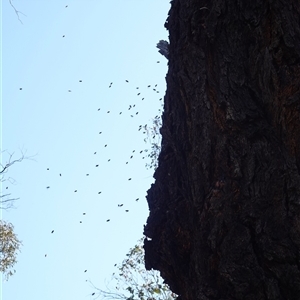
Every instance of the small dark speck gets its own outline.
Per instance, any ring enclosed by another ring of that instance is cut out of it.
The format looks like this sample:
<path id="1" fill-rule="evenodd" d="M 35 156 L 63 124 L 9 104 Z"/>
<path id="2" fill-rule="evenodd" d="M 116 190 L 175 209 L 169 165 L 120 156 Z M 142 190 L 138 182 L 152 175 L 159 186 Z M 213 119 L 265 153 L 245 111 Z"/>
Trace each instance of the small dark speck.
<path id="1" fill-rule="evenodd" d="M 92 296 L 96 295 L 94 294 L 96 293 L 92 293 Z"/>
<path id="2" fill-rule="evenodd" d="M 100 192 L 97 193 L 100 194 L 101 194 L 101 190 Z"/>
<path id="3" fill-rule="evenodd" d="M 118 113 L 121 114 L 122 114 L 122 112 Z"/>
<path id="4" fill-rule="evenodd" d="M 87 272 L 87 270 L 83 271 L 86 272 Z"/>
<path id="5" fill-rule="evenodd" d="M 89 174 L 86 174 L 86 176 L 89 176 Z"/>
<path id="6" fill-rule="evenodd" d="M 107 111 L 107 113 L 110 113 L 110 111 Z"/>
<path id="7" fill-rule="evenodd" d="M 128 83 L 130 81 L 126 80 L 124 80 Z"/>
<path id="8" fill-rule="evenodd" d="M 18 89 L 21 90 L 22 90 L 22 88 Z"/>
<path id="9" fill-rule="evenodd" d="M 99 167 L 99 165 L 96 165 L 96 167 Z"/>
<path id="10" fill-rule="evenodd" d="M 51 186 L 47 186 L 47 189 L 51 188 L 49 187 Z"/>
<path id="11" fill-rule="evenodd" d="M 129 212 L 129 210 L 125 210 L 125 212 Z"/>
<path id="12" fill-rule="evenodd" d="M 160 63 L 160 61 L 157 61 L 157 63 Z"/>
<path id="13" fill-rule="evenodd" d="M 138 198 L 135 200 L 138 201 L 140 199 Z"/>
<path id="14" fill-rule="evenodd" d="M 94 156 L 96 153 L 98 152 L 94 152 Z"/>
<path id="15" fill-rule="evenodd" d="M 61 36 L 64 38 L 65 36 L 66 35 Z"/>
<path id="16" fill-rule="evenodd" d="M 129 180 L 133 179 L 131 178 L 127 179 Z"/>
<path id="17" fill-rule="evenodd" d="M 109 222 L 110 220 L 111 219 L 107 219 L 106 222 Z"/>
<path id="18" fill-rule="evenodd" d="M 104 147 L 107 147 L 107 145 L 106 143 Z"/>
<path id="19" fill-rule="evenodd" d="M 54 233 L 54 230 L 52 230 L 51 233 Z"/>
<path id="20" fill-rule="evenodd" d="M 82 80 L 79 80 L 79 82 L 82 82 Z"/>
<path id="21" fill-rule="evenodd" d="M 61 173 L 58 175 L 62 176 Z"/>
<path id="22" fill-rule="evenodd" d="M 136 94 L 139 95 L 140 95 L 140 93 Z"/>
<path id="23" fill-rule="evenodd" d="M 47 257 L 47 254 L 45 254 L 45 257 Z"/>
<path id="24" fill-rule="evenodd" d="M 83 213 L 83 215 L 86 215 L 86 213 Z"/>
<path id="25" fill-rule="evenodd" d="M 99 134 L 102 134 L 102 132 L 99 132 Z"/>
<path id="26" fill-rule="evenodd" d="M 68 92 L 71 92 L 71 90 L 68 90 Z"/>
<path id="27" fill-rule="evenodd" d="M 98 111 L 100 111 L 100 108 L 98 108 Z"/>
<path id="28" fill-rule="evenodd" d="M 49 168 L 46 169 L 49 170 Z"/>
<path id="29" fill-rule="evenodd" d="M 77 192 L 77 190 L 73 191 L 76 192 Z"/>

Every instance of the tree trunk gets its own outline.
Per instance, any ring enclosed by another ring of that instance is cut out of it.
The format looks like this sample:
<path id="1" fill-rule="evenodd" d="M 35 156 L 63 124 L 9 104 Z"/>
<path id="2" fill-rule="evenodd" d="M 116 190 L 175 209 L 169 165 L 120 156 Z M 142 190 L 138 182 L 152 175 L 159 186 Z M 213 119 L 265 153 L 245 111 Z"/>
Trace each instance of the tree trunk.
<path id="1" fill-rule="evenodd" d="M 300 0 L 231 0 L 173 0 L 166 26 L 170 33 L 169 58 L 169 70 L 166 78 L 167 87 L 161 132 L 162 136 L 162 146 L 158 168 L 155 173 L 156 181 L 149 190 L 147 197 L 150 213 L 145 230 L 145 256 L 146 268 L 160 270 L 163 277 L 180 299 L 188 300 L 203 299 L 241 299 L 245 300 L 274 299 L 300 299 L 300 27 Z"/>

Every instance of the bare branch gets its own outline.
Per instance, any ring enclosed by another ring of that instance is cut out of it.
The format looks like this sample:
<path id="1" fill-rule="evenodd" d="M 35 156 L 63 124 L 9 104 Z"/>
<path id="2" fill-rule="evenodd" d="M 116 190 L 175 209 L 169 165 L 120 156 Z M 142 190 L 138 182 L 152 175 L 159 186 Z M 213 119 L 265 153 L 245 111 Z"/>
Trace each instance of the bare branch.
<path id="1" fill-rule="evenodd" d="M 9 199 L 1 200 L 0 203 L 0 209 L 4 210 L 8 210 L 12 208 L 14 208 L 14 201 L 21 199 L 19 198 L 7 198 Z M 10 196 L 10 194 L 6 194 L 4 195 L 0 195 L 0 198 L 4 198 L 5 197 Z"/>
<path id="2" fill-rule="evenodd" d="M 11 153 L 8 162 L 4 165 L 3 166 L 0 162 L 0 165 L 2 169 L 1 171 L 0 169 L 0 174 L 4 174 L 10 166 L 17 162 L 21 162 L 25 157 L 23 153 L 22 152 L 22 156 L 18 159 L 12 161 L 12 156 L 13 158 L 14 153 Z"/>
<path id="3" fill-rule="evenodd" d="M 23 24 L 19 16 L 19 13 L 25 16 L 26 18 L 26 15 L 20 11 L 17 10 L 12 3 L 12 0 L 9 0 L 10 5 L 11 5 L 15 12 L 18 18 L 18 19 L 22 25 L 23 25 Z"/>
<path id="4" fill-rule="evenodd" d="M 14 164 L 18 162 L 22 162 L 25 159 L 33 159 L 33 156 L 29 157 L 25 155 L 23 151 L 21 149 L 21 157 L 18 159 L 13 160 L 13 157 L 14 153 L 10 153 L 7 151 L 2 151 L 1 154 L 5 152 L 9 154 L 9 156 L 8 160 L 4 165 L 0 163 L 0 182 L 2 182 L 9 181 L 12 185 L 13 183 L 14 185 L 15 181 L 12 177 L 5 178 L 5 175 L 10 167 Z M 10 196 L 9 192 L 8 194 L 4 194 L 0 195 L 0 209 L 4 209 L 7 210 L 14 207 L 13 203 L 14 201 L 20 199 L 18 198 L 6 198 Z"/>

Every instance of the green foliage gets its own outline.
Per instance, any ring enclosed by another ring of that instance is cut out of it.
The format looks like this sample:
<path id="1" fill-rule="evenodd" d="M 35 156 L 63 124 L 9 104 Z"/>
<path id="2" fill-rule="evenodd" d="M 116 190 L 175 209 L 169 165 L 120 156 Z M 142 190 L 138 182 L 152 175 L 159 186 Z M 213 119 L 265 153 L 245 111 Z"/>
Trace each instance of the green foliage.
<path id="1" fill-rule="evenodd" d="M 143 238 L 138 241 L 137 245 L 130 249 L 126 257 L 121 264 L 116 266 L 118 271 L 113 274 L 113 278 L 111 283 L 116 287 L 112 290 L 108 287 L 106 291 L 96 288 L 98 291 L 98 297 L 112 299 L 137 300 L 169 300 L 176 299 L 176 294 L 171 292 L 167 284 L 164 283 L 158 271 L 154 270 L 146 271 L 144 264 L 144 259 Z"/>
<path id="2" fill-rule="evenodd" d="M 21 242 L 22 241 L 18 240 L 17 236 L 14 232 L 14 228 L 13 225 L 2 220 L 0 220 L 0 242 L 1 240 L 0 249 L 0 272 L 3 273 L 6 280 L 16 272 L 13 268 L 17 261 L 16 256 L 17 258 L 17 252 L 21 250 L 20 249 Z"/>

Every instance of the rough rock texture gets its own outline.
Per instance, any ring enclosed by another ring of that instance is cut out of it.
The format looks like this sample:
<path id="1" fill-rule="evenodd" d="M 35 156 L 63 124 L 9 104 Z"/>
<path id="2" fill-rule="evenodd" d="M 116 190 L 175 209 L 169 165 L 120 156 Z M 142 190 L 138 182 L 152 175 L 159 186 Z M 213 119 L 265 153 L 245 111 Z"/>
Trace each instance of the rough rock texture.
<path id="1" fill-rule="evenodd" d="M 145 230 L 145 259 L 147 268 L 160 270 L 163 277 L 180 299 L 188 300 L 203 299 L 241 299 L 246 300 L 275 299 L 300 299 L 300 27 L 300 0 L 283 1 L 279 0 L 173 0 L 166 26 L 169 31 L 169 67 L 162 128 L 162 149 L 159 159 L 159 166 L 155 174 L 156 181 L 149 190 L 147 197 L 150 213 Z"/>

